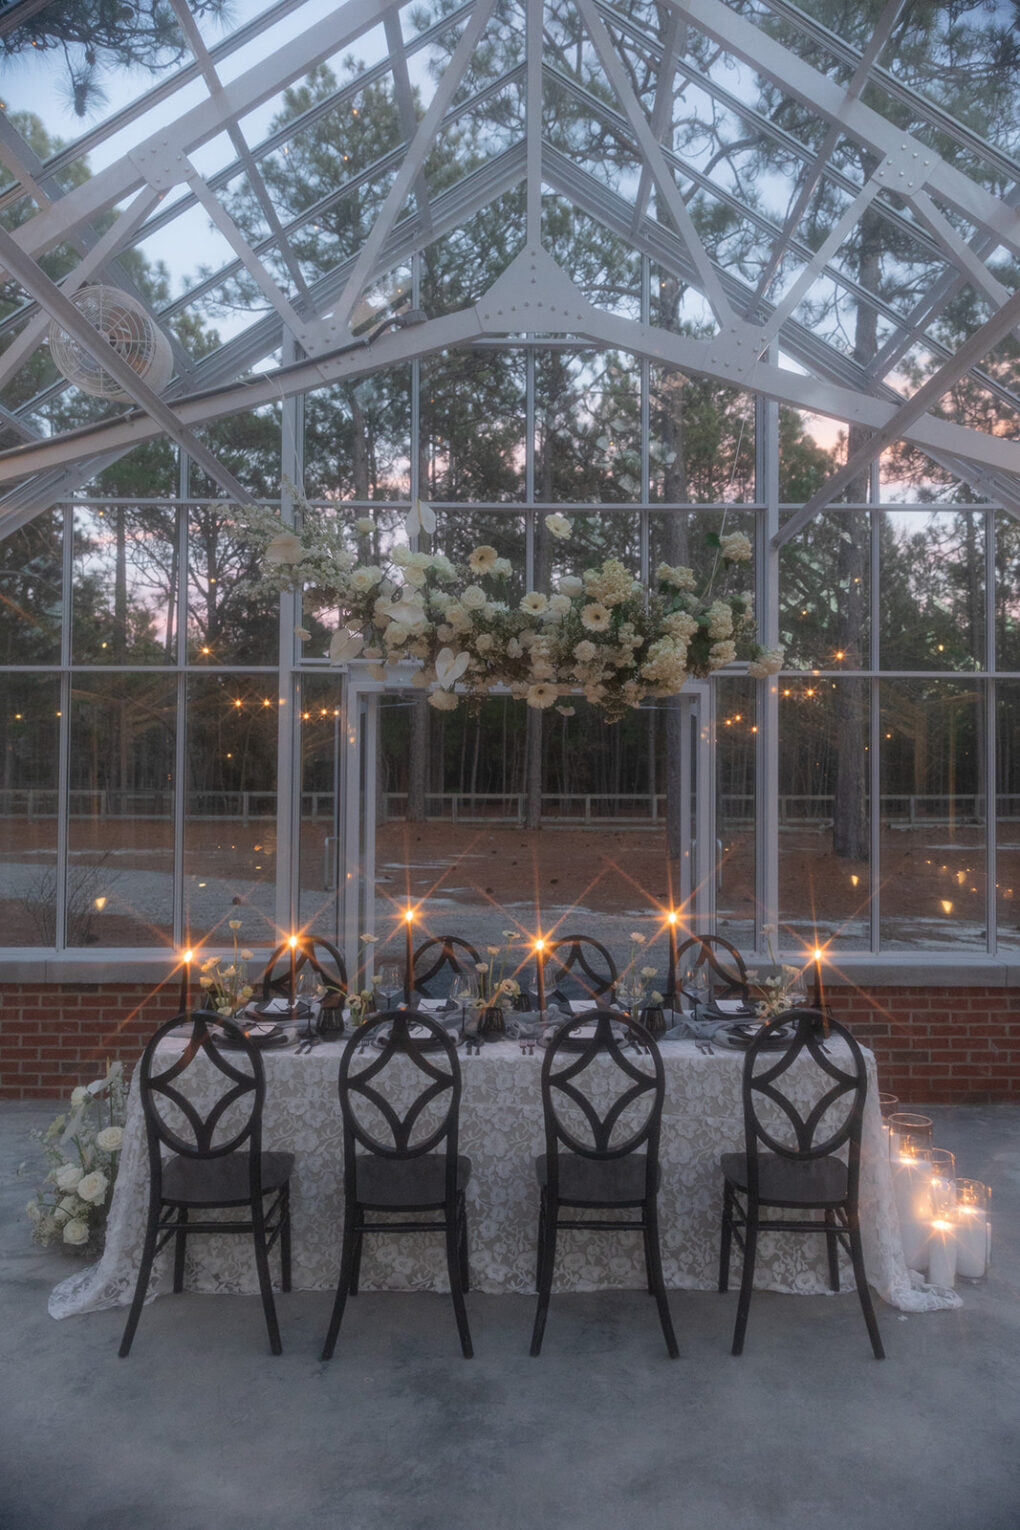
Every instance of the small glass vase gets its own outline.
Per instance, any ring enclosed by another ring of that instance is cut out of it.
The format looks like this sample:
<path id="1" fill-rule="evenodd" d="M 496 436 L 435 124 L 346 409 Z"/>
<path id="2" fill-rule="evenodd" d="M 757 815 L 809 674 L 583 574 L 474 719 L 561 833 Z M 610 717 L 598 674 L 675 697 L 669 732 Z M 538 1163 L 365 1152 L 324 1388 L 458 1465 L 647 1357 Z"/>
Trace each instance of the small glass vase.
<path id="1" fill-rule="evenodd" d="M 501 1040 L 505 1034 L 506 1026 L 504 1011 L 498 1006 L 487 1006 L 480 1012 L 478 1028 L 478 1034 L 482 1035 L 487 1040 Z"/>

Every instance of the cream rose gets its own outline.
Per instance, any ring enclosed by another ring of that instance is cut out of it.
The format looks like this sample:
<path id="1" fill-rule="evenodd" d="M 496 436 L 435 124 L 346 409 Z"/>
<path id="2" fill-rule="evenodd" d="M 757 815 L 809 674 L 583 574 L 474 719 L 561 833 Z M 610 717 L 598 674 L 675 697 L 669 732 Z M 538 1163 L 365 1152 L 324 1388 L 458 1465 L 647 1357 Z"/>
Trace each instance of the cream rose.
<path id="1" fill-rule="evenodd" d="M 104 1152 L 111 1153 L 119 1151 L 122 1147 L 123 1135 L 123 1129 L 118 1126 L 109 1126 L 100 1131 L 97 1135 L 96 1140 L 97 1146 Z"/>
<path id="2" fill-rule="evenodd" d="M 83 1246 L 89 1241 L 89 1229 L 87 1223 L 77 1219 L 72 1219 L 64 1225 L 62 1237 L 64 1243 L 74 1246 Z"/>
<path id="3" fill-rule="evenodd" d="M 274 536 L 266 547 L 265 560 L 270 567 L 292 566 L 300 562 L 303 555 L 303 549 L 299 537 L 291 531 L 281 531 Z"/>
<path id="4" fill-rule="evenodd" d="M 484 591 L 477 585 L 469 585 L 462 592 L 460 598 L 460 604 L 466 611 L 481 610 L 486 606 L 487 597 Z"/>
<path id="5" fill-rule="evenodd" d="M 76 1187 L 77 1194 L 82 1200 L 92 1204 L 98 1204 L 104 1199 L 109 1183 L 107 1176 L 101 1170 L 95 1170 L 83 1177 Z"/>
<path id="6" fill-rule="evenodd" d="M 72 1163 L 66 1163 L 55 1173 L 54 1182 L 57 1188 L 62 1192 L 74 1191 L 83 1177 L 84 1171 L 80 1166 Z"/>

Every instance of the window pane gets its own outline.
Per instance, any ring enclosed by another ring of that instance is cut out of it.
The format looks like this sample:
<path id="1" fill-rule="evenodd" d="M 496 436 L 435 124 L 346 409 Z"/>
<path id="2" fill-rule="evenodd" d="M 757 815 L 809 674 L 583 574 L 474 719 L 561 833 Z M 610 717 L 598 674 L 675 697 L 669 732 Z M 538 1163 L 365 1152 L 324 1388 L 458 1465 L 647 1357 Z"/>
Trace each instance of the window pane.
<path id="1" fill-rule="evenodd" d="M 301 788 L 299 918 L 301 927 L 335 941 L 336 937 L 338 834 L 341 826 L 342 804 L 338 804 L 338 757 L 341 744 L 341 678 L 336 674 L 303 676 L 301 683 Z"/>
<path id="2" fill-rule="evenodd" d="M 996 520 L 996 662 L 999 670 L 1020 670 L 1020 525 L 1010 517 L 999 515 Z"/>
<path id="3" fill-rule="evenodd" d="M 813 948 L 817 940 L 837 950 L 865 948 L 870 944 L 868 904 L 870 893 L 869 686 L 864 680 L 786 680 L 780 683 L 779 728 L 779 860 L 781 943 L 791 948 Z"/>
<path id="4" fill-rule="evenodd" d="M 786 648 L 786 665 L 794 669 L 870 668 L 870 548 L 871 518 L 867 513 L 848 513 L 821 515 L 783 546 L 780 557 L 780 640 Z"/>
<path id="5" fill-rule="evenodd" d="M 959 681 L 890 681 L 883 683 L 881 695 L 881 778 L 882 782 L 881 901 L 882 944 L 892 949 L 943 946 L 982 948 L 986 945 L 985 898 L 986 850 L 982 794 L 984 747 L 980 691 Z"/>
<path id="6" fill-rule="evenodd" d="M 60 697 L 57 676 L 13 675 L 0 677 L 0 757 L 3 777 L 0 797 L 0 877 L 3 887 L 0 903 L 3 919 L 3 946 L 53 946 L 56 942 L 56 862 Z"/>
<path id="7" fill-rule="evenodd" d="M 998 944 L 1010 952 L 1020 948 L 1020 683 L 1001 681 L 997 691 L 997 828 L 996 887 Z"/>
<path id="8" fill-rule="evenodd" d="M 536 390 L 535 497 L 540 501 L 566 501 L 627 502 L 641 498 L 640 375 L 629 356 L 624 366 L 616 353 L 586 352 L 577 356 L 558 349 L 536 357 Z"/>
<path id="9" fill-rule="evenodd" d="M 524 491 L 525 368 L 522 354 L 487 348 L 446 355 L 423 363 L 421 387 L 421 425 L 423 454 L 427 454 L 422 493 L 439 501 L 520 499 Z"/>
<path id="10" fill-rule="evenodd" d="M 276 664 L 278 657 L 278 603 L 276 598 L 252 588 L 260 573 L 260 561 L 244 532 L 231 521 L 228 505 L 213 501 L 192 509 L 189 519 L 188 649 L 192 663 L 224 664 L 234 662 L 247 665 Z"/>
<path id="11" fill-rule="evenodd" d="M 67 942 L 68 946 L 152 946 L 171 942 L 173 923 L 173 769 L 176 733 L 176 681 L 170 677 L 118 675 L 79 677 L 74 685 L 71 715 L 68 847 Z"/>
<path id="12" fill-rule="evenodd" d="M 275 942 L 276 808 L 278 699 L 276 674 L 262 678 L 213 676 L 192 678 L 189 685 L 184 881 L 185 930 L 193 943 L 211 938 L 214 943 L 228 941 L 227 921 L 239 906 L 243 923 L 240 939 L 250 946 Z"/>
<path id="13" fill-rule="evenodd" d="M 886 669 L 917 670 L 956 670 L 982 667 L 984 644 L 984 515 L 977 511 L 932 513 L 890 512 L 881 515 L 881 666 Z"/>
<path id="14" fill-rule="evenodd" d="M 171 662 L 176 658 L 177 512 L 165 507 L 140 508 L 116 505 L 75 509 L 73 656 L 77 663 L 154 664 Z"/>
<path id="15" fill-rule="evenodd" d="M 8 664 L 57 662 L 60 657 L 60 634 L 61 630 L 63 517 L 60 511 L 50 511 L 0 541 L 0 663 Z"/>
<path id="16" fill-rule="evenodd" d="M 755 765 L 757 685 L 751 679 L 720 676 L 716 681 L 716 798 L 717 872 L 716 899 L 719 931 L 744 949 L 753 947 L 755 890 Z"/>

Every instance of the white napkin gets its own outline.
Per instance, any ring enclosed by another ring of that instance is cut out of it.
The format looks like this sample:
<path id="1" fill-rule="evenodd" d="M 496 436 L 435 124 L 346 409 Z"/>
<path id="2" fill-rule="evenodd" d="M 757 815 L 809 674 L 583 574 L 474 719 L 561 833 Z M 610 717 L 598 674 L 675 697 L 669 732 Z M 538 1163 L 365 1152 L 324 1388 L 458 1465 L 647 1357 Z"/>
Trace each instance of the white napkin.
<path id="1" fill-rule="evenodd" d="M 715 1002 L 715 1007 L 720 1013 L 738 1015 L 746 1013 L 746 1007 L 743 1001 L 739 999 L 721 999 Z"/>

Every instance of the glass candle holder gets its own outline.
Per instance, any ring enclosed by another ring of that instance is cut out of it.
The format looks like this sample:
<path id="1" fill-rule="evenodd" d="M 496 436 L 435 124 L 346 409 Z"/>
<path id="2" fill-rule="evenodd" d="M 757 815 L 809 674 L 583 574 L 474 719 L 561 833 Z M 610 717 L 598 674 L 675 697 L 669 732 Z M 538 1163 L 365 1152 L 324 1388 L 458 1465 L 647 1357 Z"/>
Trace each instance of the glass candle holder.
<path id="1" fill-rule="evenodd" d="M 900 1155 L 912 1158 L 928 1157 L 933 1143 L 933 1119 L 920 1114 L 905 1112 L 893 1112 L 888 1117 L 890 1157 L 895 1161 Z"/>
<path id="2" fill-rule="evenodd" d="M 884 1121 L 893 1113 L 897 1111 L 900 1102 L 898 1096 L 887 1092 L 878 1092 L 878 1099 L 881 1115 Z"/>
<path id="3" fill-rule="evenodd" d="M 990 1234 L 990 1188 L 979 1181 L 961 1178 L 956 1181 L 956 1204 L 954 1217 L 957 1243 L 957 1275 L 968 1280 L 982 1280 L 987 1275 Z"/>
<path id="4" fill-rule="evenodd" d="M 930 1284 L 943 1289 L 954 1289 L 957 1270 L 957 1256 L 958 1252 L 955 1223 L 947 1217 L 937 1217 L 932 1221 L 928 1249 L 928 1280 Z"/>
<path id="5" fill-rule="evenodd" d="M 952 1216 L 957 1202 L 955 1165 L 955 1156 L 950 1150 L 939 1148 L 931 1148 L 929 1156 L 929 1162 L 931 1166 L 931 1191 L 932 1213 L 934 1217 L 944 1219 Z"/>

